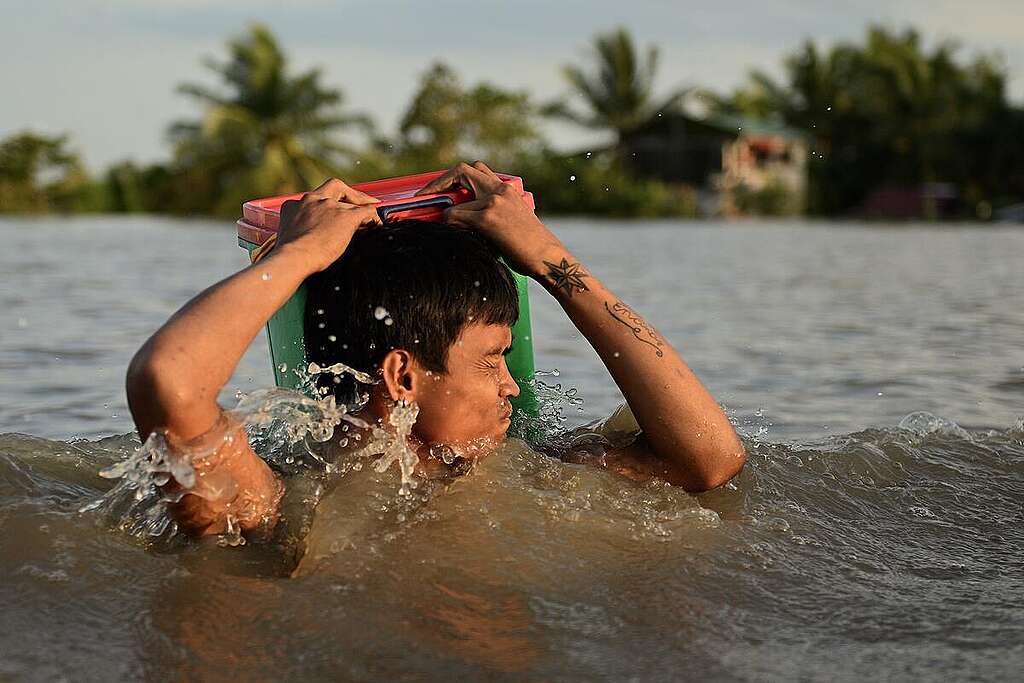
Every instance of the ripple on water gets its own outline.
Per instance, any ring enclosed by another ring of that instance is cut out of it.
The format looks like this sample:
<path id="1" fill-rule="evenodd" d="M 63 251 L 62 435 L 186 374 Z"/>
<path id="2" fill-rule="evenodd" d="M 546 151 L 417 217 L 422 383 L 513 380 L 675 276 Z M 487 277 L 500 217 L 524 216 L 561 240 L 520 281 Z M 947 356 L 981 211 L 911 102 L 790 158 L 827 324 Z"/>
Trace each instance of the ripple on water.
<path id="1" fill-rule="evenodd" d="M 0 590 L 6 609 L 3 651 L 19 651 L 15 671 L 71 672 L 52 657 L 70 647 L 49 637 L 59 613 L 81 660 L 145 661 L 146 671 L 169 673 L 185 659 L 214 667 L 241 647 L 303 654 L 303 659 L 260 660 L 266 674 L 288 660 L 289 671 L 315 677 L 370 666 L 384 654 L 396 673 L 428 665 L 436 672 L 530 672 L 531 676 L 556 677 L 568 658 L 590 678 L 629 673 L 636 647 L 649 648 L 649 665 L 660 671 L 686 660 L 735 674 L 783 677 L 818 671 L 799 643 L 827 641 L 845 671 L 885 652 L 916 662 L 907 675 L 931 676 L 936 662 L 955 669 L 962 648 L 1002 649 L 1004 661 L 1018 656 L 1004 644 L 1021 628 L 1020 611 L 1008 606 L 1024 602 L 1019 547 L 1024 541 L 1024 428 L 973 431 L 933 415 L 915 412 L 894 428 L 866 430 L 805 444 L 749 443 L 749 465 L 731 485 L 696 497 L 661 483 L 637 484 L 600 469 L 555 461 L 514 440 L 464 476 L 419 488 L 412 497 L 398 495 L 398 473 L 350 468 L 324 491 L 305 493 L 308 506 L 320 500 L 307 540 L 310 564 L 291 581 L 263 577 L 258 548 L 226 549 L 203 545 L 152 548 L 76 509 L 111 485 L 94 474 L 139 446 L 129 435 L 96 441 L 61 442 L 10 434 L 0 436 L 0 569 L 9 579 Z M 765 641 L 786 655 L 749 662 L 738 653 L 754 654 Z M 206 634 L 181 641 L 180 623 Z M 113 632 L 101 648 L 84 633 Z M 1001 670 L 978 660 L 976 673 L 993 676 Z M 207 613 L 210 626 L 188 620 Z M 215 616 L 202 604 L 219 604 Z"/>

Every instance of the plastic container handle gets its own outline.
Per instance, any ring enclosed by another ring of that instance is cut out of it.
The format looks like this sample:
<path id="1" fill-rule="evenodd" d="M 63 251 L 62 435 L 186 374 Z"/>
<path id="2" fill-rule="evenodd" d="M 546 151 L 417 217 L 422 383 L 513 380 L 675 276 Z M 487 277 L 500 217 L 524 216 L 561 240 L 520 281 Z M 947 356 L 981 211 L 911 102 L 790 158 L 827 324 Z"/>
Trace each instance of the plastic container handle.
<path id="1" fill-rule="evenodd" d="M 417 209 L 438 206 L 449 207 L 454 205 L 453 199 L 448 196 L 436 196 L 413 201 L 406 203 L 387 206 L 378 208 L 378 214 L 382 221 L 386 221 L 391 214 Z"/>

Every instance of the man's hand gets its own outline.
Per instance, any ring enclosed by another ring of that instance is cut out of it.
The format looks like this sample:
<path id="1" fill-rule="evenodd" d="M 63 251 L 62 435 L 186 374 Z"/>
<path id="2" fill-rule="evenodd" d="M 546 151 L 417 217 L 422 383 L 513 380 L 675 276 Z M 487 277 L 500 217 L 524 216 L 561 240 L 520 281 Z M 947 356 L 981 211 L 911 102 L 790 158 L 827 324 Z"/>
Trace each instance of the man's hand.
<path id="1" fill-rule="evenodd" d="M 305 194 L 301 200 L 289 200 L 282 205 L 277 248 L 300 252 L 308 259 L 310 272 L 322 271 L 335 261 L 346 249 L 355 231 L 365 225 L 381 223 L 375 205 L 379 200 L 352 188 L 339 179 L 332 178 L 316 189 Z"/>
<path id="2" fill-rule="evenodd" d="M 516 190 L 496 176 L 483 162 L 477 161 L 472 164 L 461 163 L 424 187 L 417 194 L 439 193 L 462 187 L 473 190 L 475 200 L 449 208 L 444 215 L 448 223 L 478 230 L 493 242 L 517 271 L 539 279 L 546 272 L 545 259 L 564 251 L 562 244 L 540 221 Z"/>
<path id="3" fill-rule="evenodd" d="M 667 340 L 657 330 L 594 277 L 535 216 L 518 193 L 479 161 L 471 165 L 461 164 L 423 188 L 419 194 L 442 192 L 461 186 L 474 191 L 476 200 L 452 207 L 445 213 L 449 222 L 478 230 L 494 242 L 517 270 L 536 279 L 556 298 L 577 328 L 596 350 L 629 404 L 644 434 L 644 446 L 664 463 L 659 475 L 692 491 L 703 491 L 720 485 L 740 471 L 745 460 L 744 448 L 723 411 Z"/>

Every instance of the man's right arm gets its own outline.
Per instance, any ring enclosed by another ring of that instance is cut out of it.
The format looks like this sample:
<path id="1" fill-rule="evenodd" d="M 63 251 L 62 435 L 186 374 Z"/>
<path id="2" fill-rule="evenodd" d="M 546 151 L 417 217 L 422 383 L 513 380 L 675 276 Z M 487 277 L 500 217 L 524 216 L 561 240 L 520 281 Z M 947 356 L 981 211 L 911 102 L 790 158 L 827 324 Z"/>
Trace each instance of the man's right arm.
<path id="1" fill-rule="evenodd" d="M 188 458 L 195 472 L 195 484 L 171 509 L 181 526 L 198 535 L 224 531 L 229 514 L 248 529 L 273 519 L 281 486 L 267 465 L 252 451 L 240 426 L 231 424 L 215 400 L 244 352 L 262 326 L 293 293 L 308 274 L 300 255 L 283 250 L 205 290 L 179 310 L 141 347 L 129 366 L 126 384 L 129 405 L 141 439 L 145 440 L 154 432 L 162 432 L 176 456 Z M 181 482 L 169 482 L 169 492 L 180 490 Z"/>
<path id="2" fill-rule="evenodd" d="M 307 195 L 282 207 L 281 230 L 277 245 L 268 257 L 200 293 L 179 310 L 143 345 L 130 364 L 126 383 L 129 405 L 141 439 L 146 440 L 153 432 L 161 432 L 176 455 L 188 458 L 196 474 L 195 483 L 171 509 L 180 525 L 197 534 L 218 533 L 226 528 L 229 514 L 243 529 L 252 529 L 274 520 L 282 486 L 265 462 L 252 451 L 241 425 L 230 422 L 216 400 L 252 339 L 308 276 L 325 268 L 343 253 L 357 227 L 378 221 L 373 199 L 334 178 Z M 181 492 L 182 483 L 173 481 L 167 484 L 170 493 Z"/>

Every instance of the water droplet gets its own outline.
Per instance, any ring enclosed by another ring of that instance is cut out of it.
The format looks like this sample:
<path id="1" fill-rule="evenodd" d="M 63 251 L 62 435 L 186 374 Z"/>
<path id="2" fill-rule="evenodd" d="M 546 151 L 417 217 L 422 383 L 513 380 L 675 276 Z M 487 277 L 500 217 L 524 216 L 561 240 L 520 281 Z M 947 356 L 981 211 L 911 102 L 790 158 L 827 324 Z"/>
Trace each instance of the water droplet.
<path id="1" fill-rule="evenodd" d="M 316 310 L 317 315 L 322 315 L 325 313 L 324 309 L 321 308 Z"/>
<path id="2" fill-rule="evenodd" d="M 393 319 L 389 317 L 385 318 L 384 323 L 387 327 L 393 325 Z"/>
<path id="3" fill-rule="evenodd" d="M 616 358 L 620 357 L 620 353 L 617 351 L 613 353 L 613 356 Z"/>
<path id="4" fill-rule="evenodd" d="M 318 324 L 318 328 L 320 329 L 324 329 L 325 327 L 325 323 L 322 323 L 322 322 Z"/>
<path id="5" fill-rule="evenodd" d="M 382 320 L 389 316 L 388 312 L 385 308 L 381 306 L 377 306 L 374 311 L 374 317 L 378 320 Z"/>
<path id="6" fill-rule="evenodd" d="M 576 178 L 576 176 L 575 175 L 571 175 L 570 174 L 569 179 L 571 182 L 575 182 Z"/>
<path id="7" fill-rule="evenodd" d="M 832 106 L 828 106 L 826 109 L 826 111 L 830 111 L 832 110 Z"/>
<path id="8" fill-rule="evenodd" d="M 268 273 L 263 273 L 260 278 L 264 281 L 268 281 L 273 277 Z"/>
<path id="9" fill-rule="evenodd" d="M 328 337 L 329 341 L 334 342 L 338 339 L 337 338 L 335 335 L 329 335 Z"/>
<path id="10" fill-rule="evenodd" d="M 477 280 L 474 281 L 474 286 L 477 287 L 479 287 L 480 286 L 480 282 Z"/>
<path id="11" fill-rule="evenodd" d="M 283 373 L 288 371 L 288 366 L 286 363 L 282 363 L 278 365 L 278 370 Z"/>
<path id="12" fill-rule="evenodd" d="M 587 152 L 586 153 L 586 158 L 591 158 L 592 154 L 593 153 L 589 151 Z"/>

